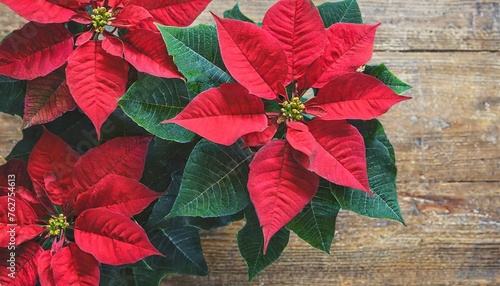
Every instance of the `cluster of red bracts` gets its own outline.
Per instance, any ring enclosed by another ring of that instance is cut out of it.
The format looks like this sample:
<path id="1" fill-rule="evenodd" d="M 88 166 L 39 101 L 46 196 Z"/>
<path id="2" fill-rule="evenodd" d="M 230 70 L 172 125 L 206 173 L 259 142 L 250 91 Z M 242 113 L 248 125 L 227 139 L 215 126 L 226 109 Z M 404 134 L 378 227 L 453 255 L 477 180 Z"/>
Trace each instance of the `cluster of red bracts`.
<path id="1" fill-rule="evenodd" d="M 238 83 L 228 83 L 201 93 L 176 117 L 164 122 L 178 124 L 216 143 L 230 145 L 242 136 L 247 146 L 261 146 L 250 165 L 248 188 L 251 200 L 256 210 L 264 234 L 264 253 L 272 236 L 296 216 L 313 197 L 318 189 L 320 176 L 335 184 L 358 189 L 371 194 L 368 180 L 364 140 L 356 128 L 348 123 L 347 119 L 369 120 L 383 114 L 393 105 L 409 98 L 398 95 L 376 78 L 356 72 L 371 59 L 376 28 L 380 25 L 368 25 L 339 23 L 325 29 L 318 10 L 311 0 L 282 0 L 271 7 L 265 16 L 261 28 L 253 23 L 215 17 L 222 58 L 229 72 Z M 278 101 L 282 109 L 265 113 L 265 101 Z M 310 87 L 319 89 L 316 95 L 308 100 L 303 96 Z M 279 126 L 283 124 L 285 131 L 276 137 Z M 287 85 L 292 89 L 291 95 L 287 93 Z"/>
<path id="2" fill-rule="evenodd" d="M 25 114 L 33 114 L 35 110 L 44 116 L 29 116 L 24 118 L 24 127 L 52 121 L 63 113 L 78 107 L 92 120 L 99 138 L 101 125 L 117 107 L 117 99 L 125 93 L 128 81 L 129 64 L 139 71 L 160 77 L 175 78 L 182 78 L 166 49 L 165 43 L 153 22 L 173 26 L 188 26 L 203 11 L 211 0 L 161 0 L 155 1 L 143 0 L 0 0 L 30 22 L 14 32 L 0 44 L 0 74 L 23 80 L 36 80 L 28 86 L 25 109 Z M 52 98 L 55 104 L 37 105 L 40 90 L 48 86 L 53 88 L 58 96 Z M 62 23 L 75 22 L 83 25 L 83 31 L 74 35 Z M 119 38 L 116 28 L 128 29 L 127 34 Z M 46 109 L 42 112 L 38 111 L 42 107 Z"/>
<path id="3" fill-rule="evenodd" d="M 99 263 L 114 265 L 131 264 L 151 255 L 162 255 L 151 244 L 144 230 L 129 218 L 141 212 L 162 194 L 153 191 L 138 182 L 143 172 L 147 150 L 151 137 L 131 137 L 114 139 L 93 149 L 81 156 L 58 137 L 46 130 L 31 152 L 27 166 L 22 160 L 12 159 L 0 168 L 0 203 L 8 208 L 0 208 L 0 250 L 1 256 L 0 285 L 9 285 L 13 281 L 18 285 L 35 285 L 38 279 L 42 285 L 73 285 L 77 283 L 88 285 L 99 285 Z M 10 253 L 15 253 L 12 263 L 6 261 L 2 257 L 9 257 Z M 9 176 L 13 178 L 13 183 L 9 184 Z M 50 248 L 44 250 L 41 245 Z"/>
<path id="4" fill-rule="evenodd" d="M 364 140 L 359 131 L 346 120 L 352 119 L 369 120 L 381 115 L 395 104 L 409 98 L 398 95 L 376 78 L 358 72 L 372 57 L 376 25 L 337 23 L 325 29 L 318 10 L 310 0 L 281 0 L 266 13 L 261 27 L 252 23 L 220 18 L 214 15 L 222 58 L 227 69 L 236 82 L 207 90 L 196 96 L 182 112 L 163 123 L 176 123 L 218 144 L 231 145 L 242 137 L 246 145 L 257 150 L 250 166 L 248 190 L 263 230 L 265 252 L 271 237 L 297 215 L 316 193 L 321 177 L 336 184 L 371 193 L 368 180 Z M 46 130 L 30 156 L 27 167 L 19 160 L 10 160 L 0 171 L 17 175 L 15 244 L 22 285 L 33 285 L 38 277 L 44 283 L 70 285 L 75 278 L 97 285 L 99 278 L 98 263 L 117 265 L 135 262 L 149 255 L 160 254 L 149 242 L 145 233 L 130 217 L 140 212 L 159 195 L 137 182 L 144 168 L 144 159 L 150 138 L 138 137 L 114 139 L 80 156 L 63 141 Z M 127 89 L 129 67 L 159 77 L 182 78 L 153 22 L 174 26 L 188 26 L 211 0 L 112 0 L 108 1 L 86 0 L 0 0 L 22 16 L 31 21 L 0 44 L 0 74 L 29 81 L 25 104 L 25 127 L 50 121 L 77 106 L 92 120 L 98 135 L 102 124 L 117 106 L 117 100 Z M 8 254 L 9 213 L 0 209 L 0 252 Z M 48 86 L 54 89 L 49 109 L 34 114 L 39 90 Z M 9 203 L 8 181 L 0 181 L 0 202 Z M 73 35 L 64 24 L 71 21 L 81 24 L 85 31 Z M 116 28 L 128 30 L 125 35 L 119 37 Z M 39 243 L 50 243 L 50 249 L 44 251 Z M 310 88 L 316 88 L 314 97 L 307 92 Z M 7 277 L 7 272 L 0 272 L 0 279 Z"/>

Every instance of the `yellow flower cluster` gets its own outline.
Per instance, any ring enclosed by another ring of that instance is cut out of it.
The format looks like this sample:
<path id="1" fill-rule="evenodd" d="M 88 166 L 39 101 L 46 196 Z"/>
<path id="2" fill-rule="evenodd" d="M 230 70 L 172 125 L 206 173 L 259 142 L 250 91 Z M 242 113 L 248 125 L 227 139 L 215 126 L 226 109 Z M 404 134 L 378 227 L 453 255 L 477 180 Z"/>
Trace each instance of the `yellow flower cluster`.
<path id="1" fill-rule="evenodd" d="M 282 114 L 282 117 L 289 119 L 293 121 L 299 121 L 303 119 L 303 118 L 302 114 L 305 109 L 305 105 L 301 102 L 299 97 L 293 97 L 291 101 L 290 102 L 286 101 L 285 101 L 281 104 L 282 106 L 281 110 Z"/>
<path id="2" fill-rule="evenodd" d="M 59 235 L 61 233 L 61 229 L 66 229 L 69 225 L 68 221 L 67 223 L 67 217 L 60 213 L 58 217 L 53 216 L 48 222 L 49 223 L 46 227 L 49 231 L 50 235 L 55 236 Z"/>
<path id="3" fill-rule="evenodd" d="M 104 31 L 104 27 L 107 25 L 111 25 L 111 21 L 110 20 L 113 16 L 112 10 L 108 10 L 104 7 L 100 7 L 92 10 L 93 14 L 91 15 L 91 19 L 94 20 L 92 24 L 96 32 L 101 33 Z"/>

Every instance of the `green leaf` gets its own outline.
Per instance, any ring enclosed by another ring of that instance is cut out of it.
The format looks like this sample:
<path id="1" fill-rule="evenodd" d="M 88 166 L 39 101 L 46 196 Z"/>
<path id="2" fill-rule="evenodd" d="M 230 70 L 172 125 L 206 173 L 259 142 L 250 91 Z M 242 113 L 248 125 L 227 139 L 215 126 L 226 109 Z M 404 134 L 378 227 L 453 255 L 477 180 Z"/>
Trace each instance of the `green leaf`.
<path id="1" fill-rule="evenodd" d="M 70 34 L 76 35 L 82 33 L 86 31 L 86 26 L 75 22 L 74 22 L 71 21 L 66 23 L 67 29 L 72 33 Z M 89 13 L 92 14 L 92 9 L 90 9 Z"/>
<path id="2" fill-rule="evenodd" d="M 44 125 L 49 131 L 61 138 L 80 154 L 84 153 L 105 141 L 116 137 L 140 135 L 148 134 L 147 132 L 130 119 L 122 112 L 120 108 L 117 108 L 104 123 L 101 128 L 101 141 L 98 142 L 95 128 L 87 116 L 77 109 L 63 114 L 62 116 L 51 122 Z M 29 154 L 41 135 L 43 127 L 39 126 L 33 126 L 23 130 L 23 139 L 16 144 L 11 153 L 7 158 L 19 158 L 28 159 Z"/>
<path id="3" fill-rule="evenodd" d="M 379 65 L 367 65 L 365 68 L 364 73 L 372 76 L 378 79 L 391 88 L 395 92 L 401 95 L 406 91 L 412 88 L 412 87 L 398 78 L 391 72 L 387 68 L 384 63 Z"/>
<path id="4" fill-rule="evenodd" d="M 263 253 L 264 239 L 258 218 L 253 208 L 249 208 L 245 214 L 246 222 L 245 226 L 237 233 L 237 240 L 240 253 L 246 263 L 248 272 L 248 282 L 252 281 L 261 271 L 278 259 L 288 243 L 290 232 L 284 228 L 280 229 L 271 239 L 268 245 L 267 251 L 265 255 Z"/>
<path id="5" fill-rule="evenodd" d="M 278 102 L 275 100 L 267 100 L 263 99 L 262 101 L 264 102 L 265 110 L 265 112 L 280 112 L 281 114 L 281 109 L 282 107 L 279 102 Z"/>
<path id="6" fill-rule="evenodd" d="M 355 121 L 349 122 L 359 129 L 362 134 L 365 134 L 364 137 L 368 138 L 369 141 L 378 141 L 386 147 L 392 162 L 397 171 L 395 164 L 396 160 L 395 153 L 394 149 L 387 136 L 384 130 L 382 124 L 378 120 L 374 119 L 369 121 Z M 396 179 L 394 177 L 394 182 Z"/>
<path id="7" fill-rule="evenodd" d="M 147 75 L 135 82 L 124 95 L 120 98 L 119 104 L 125 113 L 140 126 L 155 135 L 166 140 L 171 140 L 182 143 L 189 142 L 195 137 L 194 133 L 187 130 L 176 124 L 161 124 L 163 120 L 170 119 L 176 116 L 189 102 L 193 97 L 188 91 L 183 81 L 178 79 L 171 79 L 159 78 Z"/>
<path id="8" fill-rule="evenodd" d="M 243 14 L 240 9 L 238 3 L 236 3 L 234 7 L 232 9 L 224 11 L 223 16 L 223 17 L 229 19 L 233 19 L 248 22 L 256 24 L 255 23 L 255 22 Z"/>
<path id="9" fill-rule="evenodd" d="M 85 114 L 84 114 L 77 109 L 76 110 L 65 113 L 60 117 L 44 126 L 50 131 L 57 135 L 71 146 L 75 150 L 81 154 L 99 145 L 99 141 L 97 139 L 95 128 L 92 123 Z M 111 129 L 109 124 L 104 123 L 102 129 L 104 131 Z"/>
<path id="10" fill-rule="evenodd" d="M 22 117 L 24 113 L 24 102 L 26 90 L 26 82 L 14 79 L 1 75 L 0 76 L 0 112 L 1 112 L 13 115 L 18 115 Z"/>
<path id="11" fill-rule="evenodd" d="M 342 22 L 345 23 L 355 23 L 362 24 L 362 15 L 356 0 L 342 0 L 344 1 L 332 2 L 327 2 L 322 4 L 317 7 L 323 20 L 325 28 L 327 28 L 336 23 Z"/>
<path id="12" fill-rule="evenodd" d="M 304 208 L 286 227 L 297 234 L 301 238 L 312 246 L 329 254 L 330 254 L 330 247 L 333 241 L 335 230 L 335 223 L 340 206 L 331 192 L 329 182 L 321 178 L 319 189 L 313 198 Z"/>
<path id="13" fill-rule="evenodd" d="M 197 26 L 185 28 L 170 27 L 158 25 L 160 31 L 166 44 L 169 54 L 173 56 L 174 62 L 177 66 L 180 72 L 186 77 L 188 88 L 197 94 L 210 88 L 217 87 L 224 83 L 233 81 L 231 77 L 226 71 L 220 52 L 217 36 L 216 28 L 212 25 L 205 25 L 201 24 Z"/>
<path id="14" fill-rule="evenodd" d="M 182 226 L 183 227 L 167 228 L 157 230 L 149 231 L 148 236 L 153 246 L 166 256 L 153 255 L 142 260 L 149 269 L 154 271 L 159 274 L 171 274 L 204 275 L 208 275 L 208 267 L 203 256 L 199 234 L 197 228 Z"/>
<path id="15" fill-rule="evenodd" d="M 246 188 L 249 162 L 252 156 L 250 149 L 246 148 L 242 148 L 243 142 L 240 140 L 232 145 L 228 146 L 219 145 L 211 142 L 203 138 L 193 150 L 186 165 L 182 179 L 181 187 L 179 193 L 169 217 L 176 216 L 189 216 L 216 217 L 234 214 L 244 209 L 249 203 L 248 193 Z"/>
<path id="16" fill-rule="evenodd" d="M 135 278 L 135 285 L 146 286 L 158 286 L 166 275 L 166 273 L 155 271 L 157 270 L 151 269 L 137 267 L 133 267 L 133 271 Z"/>
<path id="17" fill-rule="evenodd" d="M 150 134 L 139 126 L 128 117 L 124 113 L 120 108 L 116 108 L 113 112 L 103 124 L 101 128 L 101 140 L 98 140 L 95 128 L 87 116 L 78 110 L 65 113 L 59 118 L 49 123 L 45 124 L 48 130 L 62 138 L 66 142 L 75 150 L 81 154 L 107 141 L 117 137 L 121 137 L 145 135 Z"/>
<path id="18" fill-rule="evenodd" d="M 76 151 L 82 154 L 102 143 L 117 137 L 125 137 L 132 136 L 149 135 L 149 133 L 133 121 L 118 107 L 108 118 L 103 124 L 101 128 L 101 140 L 98 140 L 95 128 L 87 116 L 78 110 L 65 113 L 59 118 L 49 123 L 45 124 L 48 130 L 62 138 L 66 142 Z"/>
<path id="19" fill-rule="evenodd" d="M 89 119 L 82 113 L 78 109 L 67 113 L 51 122 L 44 125 L 50 131 L 61 138 L 80 154 L 82 154 L 99 144 L 96 135 L 95 128 Z M 29 154 L 40 137 L 43 129 L 41 125 L 33 126 L 23 130 L 23 136 L 22 140 L 18 142 L 6 159 L 17 158 L 28 159 Z M 103 124 L 102 130 L 107 130 L 110 125 Z"/>
<path id="20" fill-rule="evenodd" d="M 243 218 L 243 214 L 239 213 L 234 215 L 209 218 L 193 217 L 179 216 L 171 218 L 167 218 L 167 216 L 170 212 L 178 195 L 182 178 L 181 172 L 176 172 L 172 174 L 172 180 L 167 192 L 158 199 L 154 206 L 151 214 L 145 227 L 145 229 L 150 230 L 162 228 L 169 228 L 183 226 L 190 226 L 195 227 L 201 230 L 209 230 L 229 225 L 230 223 Z"/>
<path id="21" fill-rule="evenodd" d="M 43 128 L 40 126 L 33 126 L 22 131 L 23 137 L 14 147 L 10 153 L 6 158 L 7 161 L 14 158 L 18 158 L 22 159 L 26 162 L 28 162 L 29 155 L 36 143 L 42 135 Z"/>
<path id="22" fill-rule="evenodd" d="M 141 182 L 149 188 L 156 191 L 161 192 L 166 191 L 172 180 L 172 176 L 175 172 L 184 168 L 188 157 L 195 145 L 193 143 L 183 144 L 172 141 L 168 141 L 157 137 L 153 138 L 153 144 L 150 144 L 146 158 L 146 163 Z"/>
<path id="23" fill-rule="evenodd" d="M 134 276 L 130 269 L 125 268 L 120 266 L 113 266 L 104 264 L 100 264 L 100 281 L 99 285 L 104 286 L 119 286 L 134 285 Z"/>
<path id="24" fill-rule="evenodd" d="M 121 107 L 117 107 L 113 112 L 107 119 L 103 124 L 101 128 L 101 137 L 100 144 L 113 139 L 119 137 L 142 136 L 151 134 L 135 122 L 123 111 Z"/>
<path id="25" fill-rule="evenodd" d="M 331 184 L 331 189 L 333 194 L 340 204 L 343 209 L 350 210 L 359 214 L 374 218 L 384 218 L 396 220 L 404 224 L 397 198 L 396 185 L 396 181 L 397 169 L 395 165 L 394 151 L 380 123 L 376 119 L 368 121 L 351 121 L 350 123 L 357 127 L 364 138 L 366 150 L 369 183 L 374 196 L 372 197 L 364 192 L 359 190 Z"/>

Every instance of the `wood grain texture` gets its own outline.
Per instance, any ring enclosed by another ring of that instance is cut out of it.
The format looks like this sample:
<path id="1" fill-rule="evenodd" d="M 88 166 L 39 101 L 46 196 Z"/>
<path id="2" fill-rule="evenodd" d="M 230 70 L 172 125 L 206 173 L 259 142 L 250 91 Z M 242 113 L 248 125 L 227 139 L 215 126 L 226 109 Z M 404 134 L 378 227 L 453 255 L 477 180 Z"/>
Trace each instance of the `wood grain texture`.
<path id="1" fill-rule="evenodd" d="M 365 24 L 382 22 L 382 26 L 378 29 L 375 46 L 377 50 L 403 51 L 426 51 L 430 50 L 461 51 L 496 51 L 500 46 L 500 5 L 499 1 L 483 0 L 479 1 L 467 0 L 424 0 L 418 1 L 396 0 L 358 0 Z M 270 0 L 245 0 L 239 2 L 240 9 L 253 20 L 262 21 L 265 11 L 276 1 Z M 223 11 L 234 6 L 237 0 L 213 0 L 208 9 L 221 16 Z M 208 23 L 214 23 L 209 13 L 203 13 L 197 21 Z M 326 2 L 322 0 L 312 0 L 317 5 Z"/>
<path id="2" fill-rule="evenodd" d="M 496 51 L 500 45 L 500 5 L 497 1 L 485 0 L 478 1 L 470 0 L 424 0 L 416 2 L 404 0 L 372 0 L 368 1 L 358 1 L 366 24 L 381 22 L 382 26 L 378 30 L 375 49 L 392 51 L 405 50 L 413 51 L 417 50 L 478 51 Z M 276 1 L 268 0 L 239 0 L 241 10 L 252 19 L 261 21 L 265 11 Z M 2 38 L 14 29 L 21 27 L 22 19 L 10 11 L 4 4 L 0 4 L 0 38 Z M 233 0 L 213 0 L 206 11 L 199 18 L 196 23 L 214 23 L 209 11 L 222 15 L 223 11 L 234 6 L 239 1 Z M 315 0 L 314 3 L 318 5 L 326 1 L 320 0 Z"/>
<path id="3" fill-rule="evenodd" d="M 5 163 L 5 158 L 10 152 L 15 145 L 22 137 L 21 129 L 22 127 L 22 119 L 16 116 L 7 115 L 7 114 L 0 113 L 0 164 Z"/>
<path id="4" fill-rule="evenodd" d="M 384 125 L 397 152 L 400 182 L 408 182 L 418 180 L 436 182 L 499 181 L 500 154 L 498 144 L 498 136 L 500 124 L 500 82 L 499 78 L 500 68 L 498 53 L 405 53 L 379 52 L 374 54 L 373 63 L 385 62 L 388 67 L 415 88 L 406 94 L 412 96 L 412 100 L 397 105 L 381 118 Z"/>
<path id="5" fill-rule="evenodd" d="M 7 6 L 1 3 L 0 4 L 0 39 L 2 39 L 7 35 L 13 31 L 13 30 L 21 28 L 22 26 L 26 21 L 22 18 L 16 14 L 11 11 Z"/>
<path id="6" fill-rule="evenodd" d="M 500 282 L 498 273 L 500 250 L 498 232 L 499 204 L 498 185 L 490 183 L 441 183 L 435 184 L 405 183 L 399 185 L 402 211 L 408 225 L 406 228 L 395 222 L 370 219 L 342 211 L 338 219 L 336 235 L 330 256 L 313 249 L 305 244 L 294 235 L 279 262 L 265 270 L 249 285 L 443 285 L 486 285 Z M 206 277 L 167 277 L 163 285 L 246 285 L 245 265 L 239 255 L 234 233 L 243 225 L 234 224 L 218 232 L 203 232 L 203 247 L 212 273 Z"/>
<path id="7" fill-rule="evenodd" d="M 239 222 L 222 229 L 202 233 L 203 248 L 211 272 L 207 277 L 173 276 L 166 277 L 162 285 L 402 285 L 500 285 L 500 150 L 499 145 L 500 107 L 500 4 L 495 1 L 424 0 L 420 1 L 392 0 L 358 0 L 366 23 L 382 22 L 375 45 L 376 51 L 371 63 L 385 63 L 394 73 L 414 87 L 407 95 L 412 96 L 412 100 L 401 103 L 381 118 L 387 133 L 395 147 L 399 172 L 398 176 L 399 198 L 407 227 L 391 221 L 370 219 L 342 210 L 337 223 L 337 232 L 330 257 L 314 249 L 293 235 L 281 259 L 248 284 L 245 265 L 237 250 L 236 234 L 244 222 Z M 0 114 L 0 158 L 7 155 L 16 140 L 20 140 L 21 119 Z M 270 0 L 240 0 L 240 8 L 253 19 L 260 20 L 274 1 Z M 0 37 L 22 25 L 21 21 L 0 3 Z M 208 9 L 220 15 L 235 4 L 235 0 L 213 0 Z M 205 12 L 197 22 L 214 23 L 209 14 Z M 325 1 L 313 1 L 318 5 Z"/>

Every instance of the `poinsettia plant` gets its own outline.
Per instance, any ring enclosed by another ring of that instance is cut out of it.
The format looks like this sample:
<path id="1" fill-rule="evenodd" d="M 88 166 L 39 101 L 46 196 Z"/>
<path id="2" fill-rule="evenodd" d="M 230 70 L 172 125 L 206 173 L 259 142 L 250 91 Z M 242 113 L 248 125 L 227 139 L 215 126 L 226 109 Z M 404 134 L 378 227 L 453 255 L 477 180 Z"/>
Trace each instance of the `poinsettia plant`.
<path id="1" fill-rule="evenodd" d="M 376 25 L 337 23 L 325 29 L 319 11 L 311 1 L 283 0 L 271 7 L 264 18 L 261 28 L 253 23 L 215 17 L 222 58 L 229 72 L 238 83 L 228 83 L 201 93 L 175 118 L 165 121 L 176 123 L 216 143 L 231 146 L 242 136 L 246 146 L 262 146 L 251 161 L 248 182 L 248 191 L 263 230 L 264 240 L 264 254 L 272 236 L 294 218 L 317 193 L 320 177 L 332 183 L 361 190 L 371 195 L 368 179 L 364 140 L 358 130 L 345 120 L 350 119 L 370 120 L 386 112 L 393 104 L 409 98 L 398 95 L 378 79 L 356 71 L 371 58 Z M 318 88 L 316 96 L 304 101 L 304 96 L 309 86 Z M 272 102 L 265 102 L 281 109 L 266 111 L 264 99 Z"/>
<path id="2" fill-rule="evenodd" d="M 238 5 L 220 15 L 212 14 L 215 24 L 187 27 L 209 2 L 200 0 L 129 1 L 14 1 L 0 0 L 31 22 L 5 39 L 0 45 L 0 82 L 0 94 L 9 100 L 0 102 L 0 111 L 24 117 L 23 138 L 13 149 L 0 171 L 0 202 L 7 204 L 15 198 L 17 207 L 0 212 L 0 252 L 17 258 L 13 266 L 21 285 L 69 285 L 76 276 L 91 285 L 142 285 L 157 284 L 168 274 L 207 275 L 208 269 L 202 250 L 200 231 L 219 228 L 244 218 L 245 224 L 236 237 L 241 255 L 248 267 L 249 281 L 280 257 L 288 242 L 291 231 L 313 247 L 329 253 L 335 231 L 335 222 L 341 208 L 371 217 L 397 220 L 404 224 L 397 200 L 395 153 L 381 123 L 376 119 L 397 103 L 410 98 L 400 95 L 411 87 L 390 72 L 384 64 L 370 65 L 378 23 L 364 25 L 356 0 L 346 0 L 315 6 L 311 0 L 278 0 L 265 14 L 262 22 L 254 22 L 240 11 Z M 6 267 L 0 274 L 1 283 L 11 283 L 7 261 Z M 9 249 L 11 226 L 15 250 Z M 34 44 L 26 45 L 28 39 L 37 39 Z M 13 225 L 8 216 L 18 218 Z"/>
<path id="3" fill-rule="evenodd" d="M 92 120 L 99 138 L 101 125 L 117 107 L 116 99 L 124 95 L 129 79 L 129 63 L 138 71 L 161 77 L 174 78 L 181 78 L 153 22 L 174 26 L 185 26 L 190 24 L 205 8 L 211 0 L 195 0 L 183 1 L 169 0 L 159 1 L 137 0 L 85 0 L 59 1 L 45 0 L 41 1 L 27 0 L 19 1 L 3 0 L 1 1 L 21 16 L 30 21 L 20 29 L 15 31 L 0 44 L 0 74 L 23 80 L 34 80 L 28 85 L 25 107 L 25 126 L 49 122 L 66 112 L 72 110 L 77 106 Z M 64 70 L 57 70 L 66 64 Z M 71 25 L 76 22 L 82 25 Z"/>
<path id="4" fill-rule="evenodd" d="M 17 279 L 29 285 L 35 284 L 38 276 L 42 285 L 70 285 L 84 281 L 90 285 L 97 285 L 99 281 L 99 263 L 114 265 L 134 263 L 150 255 L 163 255 L 151 245 L 144 230 L 129 218 L 141 212 L 162 194 L 149 189 L 136 181 L 142 176 L 147 148 L 151 137 L 138 137 L 116 138 L 80 156 L 62 140 L 45 129 L 42 136 L 31 152 L 27 167 L 23 161 L 18 159 L 9 160 L 0 170 L 4 177 L 14 176 L 19 184 L 17 188 L 17 195 L 12 195 L 7 180 L 2 180 L 0 201 L 11 208 L 2 208 L 0 215 L 0 249 L 6 255 L 10 249 L 20 246 L 23 251 L 18 254 L 23 258 L 16 261 L 16 266 L 24 270 L 29 265 L 30 269 L 19 273 Z M 7 268 L 3 268 L 0 277 L 2 284 L 9 284 Z M 42 246 L 47 246 L 48 250 L 43 250 Z"/>

